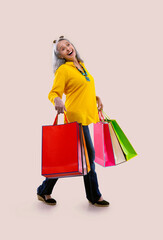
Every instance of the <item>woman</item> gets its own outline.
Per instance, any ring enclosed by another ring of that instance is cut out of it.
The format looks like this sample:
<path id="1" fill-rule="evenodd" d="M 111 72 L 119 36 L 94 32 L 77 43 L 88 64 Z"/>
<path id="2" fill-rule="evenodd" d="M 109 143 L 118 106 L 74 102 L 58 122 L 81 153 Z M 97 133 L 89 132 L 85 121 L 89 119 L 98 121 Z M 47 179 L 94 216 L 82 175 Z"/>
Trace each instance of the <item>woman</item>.
<path id="1" fill-rule="evenodd" d="M 92 142 L 90 134 L 88 124 L 99 122 L 98 110 L 103 109 L 103 105 L 100 98 L 95 95 L 95 89 L 94 80 L 85 67 L 83 60 L 80 57 L 77 51 L 73 45 L 70 41 L 61 36 L 59 40 L 55 40 L 53 46 L 53 68 L 55 75 L 54 83 L 48 97 L 55 107 L 58 113 L 58 114 L 66 112 L 67 117 L 70 123 L 71 122 L 77 121 L 78 123 L 82 123 L 86 144 L 90 163 L 91 170 L 88 174 L 83 176 L 84 180 L 85 188 L 86 192 L 86 196 L 89 202 L 96 206 L 109 206 L 109 202 L 105 201 L 102 196 L 99 190 L 98 184 L 97 175 L 95 171 L 95 165 L 94 161 L 95 157 L 95 151 Z M 43 182 L 37 189 L 37 193 L 38 199 L 43 201 L 48 204 L 55 205 L 57 200 L 51 198 L 51 194 L 54 186 L 58 179 L 59 178 L 51 179 L 46 178 Z M 66 96 L 65 104 L 63 103 L 62 98 L 63 92 Z"/>

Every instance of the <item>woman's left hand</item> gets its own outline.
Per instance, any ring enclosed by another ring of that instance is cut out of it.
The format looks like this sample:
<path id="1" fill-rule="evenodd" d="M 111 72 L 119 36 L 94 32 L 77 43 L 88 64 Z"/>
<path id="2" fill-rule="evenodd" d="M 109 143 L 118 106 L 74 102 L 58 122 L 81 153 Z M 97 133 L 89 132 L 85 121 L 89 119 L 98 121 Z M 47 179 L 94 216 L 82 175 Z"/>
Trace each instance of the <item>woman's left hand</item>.
<path id="1" fill-rule="evenodd" d="M 101 100 L 100 97 L 96 96 L 97 106 L 98 104 L 98 108 L 99 112 L 101 110 L 103 110 L 103 105 Z"/>

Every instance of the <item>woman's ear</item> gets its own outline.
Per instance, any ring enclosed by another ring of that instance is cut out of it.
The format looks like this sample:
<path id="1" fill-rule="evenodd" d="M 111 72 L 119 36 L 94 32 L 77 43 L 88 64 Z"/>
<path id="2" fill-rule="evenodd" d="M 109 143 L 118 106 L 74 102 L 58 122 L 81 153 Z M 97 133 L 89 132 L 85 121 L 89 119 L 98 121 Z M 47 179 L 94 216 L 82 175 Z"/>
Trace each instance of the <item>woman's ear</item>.
<path id="1" fill-rule="evenodd" d="M 58 56 L 60 59 L 64 59 L 63 58 L 59 53 Z"/>

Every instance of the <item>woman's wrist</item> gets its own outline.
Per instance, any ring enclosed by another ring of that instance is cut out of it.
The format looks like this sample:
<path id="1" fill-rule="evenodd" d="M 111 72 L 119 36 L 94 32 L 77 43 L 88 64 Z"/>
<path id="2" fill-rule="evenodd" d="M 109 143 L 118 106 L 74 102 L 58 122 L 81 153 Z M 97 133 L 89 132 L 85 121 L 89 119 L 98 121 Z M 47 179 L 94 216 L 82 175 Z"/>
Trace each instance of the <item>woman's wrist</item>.
<path id="1" fill-rule="evenodd" d="M 96 96 L 97 106 L 98 104 L 98 108 L 99 112 L 101 110 L 103 110 L 103 105 L 101 100 L 99 96 Z"/>
<path id="2" fill-rule="evenodd" d="M 54 99 L 54 103 L 58 102 L 58 99 L 60 101 L 61 100 L 60 97 L 55 97 Z"/>
<path id="3" fill-rule="evenodd" d="M 100 99 L 98 98 L 100 97 L 96 96 L 96 100 Z"/>

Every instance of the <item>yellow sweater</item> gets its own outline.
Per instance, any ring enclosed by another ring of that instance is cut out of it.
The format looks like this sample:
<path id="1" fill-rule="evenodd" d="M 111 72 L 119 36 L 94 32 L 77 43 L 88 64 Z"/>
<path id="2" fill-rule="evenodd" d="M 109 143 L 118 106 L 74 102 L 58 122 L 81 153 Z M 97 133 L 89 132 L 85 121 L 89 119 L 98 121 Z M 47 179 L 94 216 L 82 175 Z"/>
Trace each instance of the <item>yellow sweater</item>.
<path id="1" fill-rule="evenodd" d="M 80 63 L 85 69 L 87 73 L 90 80 L 91 81 L 87 81 L 85 77 L 78 70 L 72 61 L 67 61 L 56 70 L 55 75 L 55 76 L 52 88 L 48 95 L 48 99 L 55 105 L 54 100 L 55 97 L 60 97 L 62 100 L 63 92 L 66 96 L 66 100 L 65 103 L 66 111 L 67 109 L 66 115 L 69 121 L 72 122 L 77 121 L 78 123 L 82 123 L 82 125 L 88 125 L 91 123 L 95 123 L 100 121 L 99 119 L 97 106 L 94 80 L 93 78 L 87 70 L 84 64 L 85 63 L 80 62 Z"/>

